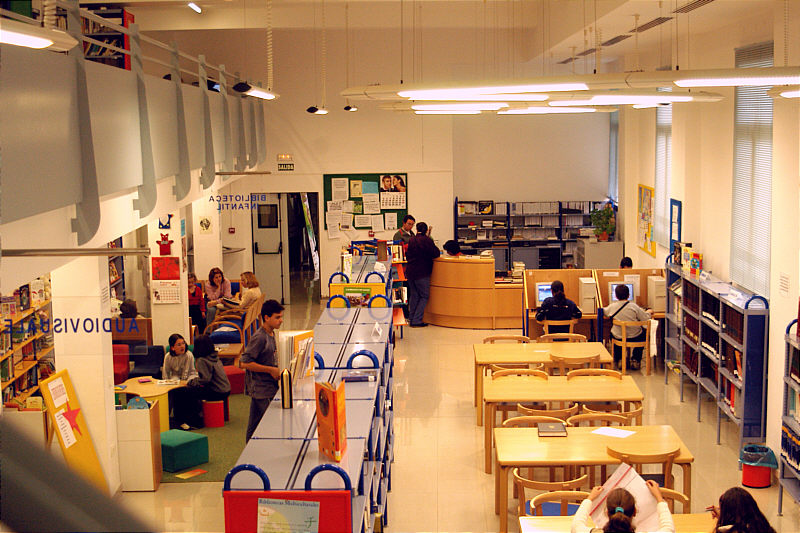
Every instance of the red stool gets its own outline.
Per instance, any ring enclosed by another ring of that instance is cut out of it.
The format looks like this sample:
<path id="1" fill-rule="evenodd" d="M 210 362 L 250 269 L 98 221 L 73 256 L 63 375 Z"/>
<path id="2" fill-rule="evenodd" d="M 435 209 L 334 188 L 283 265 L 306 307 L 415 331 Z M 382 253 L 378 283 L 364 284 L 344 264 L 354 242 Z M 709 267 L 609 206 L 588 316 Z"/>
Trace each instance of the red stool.
<path id="1" fill-rule="evenodd" d="M 225 416 L 224 401 L 207 401 L 203 400 L 203 405 L 204 423 L 205 427 L 224 427 Z"/>
<path id="2" fill-rule="evenodd" d="M 245 371 L 237 366 L 231 365 L 223 367 L 230 383 L 231 387 L 230 394 L 240 394 L 244 393 L 245 383 Z"/>
<path id="3" fill-rule="evenodd" d="M 113 356 L 113 364 L 114 384 L 119 385 L 128 379 L 130 367 L 129 366 L 129 345 L 112 344 Z"/>

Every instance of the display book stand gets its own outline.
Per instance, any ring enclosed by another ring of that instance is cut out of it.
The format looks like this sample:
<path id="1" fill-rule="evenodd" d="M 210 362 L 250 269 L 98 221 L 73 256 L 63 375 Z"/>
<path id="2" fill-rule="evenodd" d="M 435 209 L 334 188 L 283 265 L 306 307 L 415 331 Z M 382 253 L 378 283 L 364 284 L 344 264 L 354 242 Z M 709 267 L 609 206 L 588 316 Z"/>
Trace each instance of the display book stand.
<path id="1" fill-rule="evenodd" d="M 43 358 L 54 350 L 51 300 L 29 299 L 29 307 L 24 310 L 16 309 L 14 313 L 7 313 L 0 315 L 0 377 L 2 385 L 2 399 L 4 403 L 12 400 L 21 403 L 39 390 L 39 380 L 41 376 L 39 365 Z M 44 324 L 37 314 L 41 310 L 46 310 L 51 324 Z M 29 293 L 36 289 L 33 283 L 20 288 L 20 291 L 28 289 Z"/>
<path id="2" fill-rule="evenodd" d="M 721 423 L 724 417 L 738 425 L 740 446 L 747 443 L 764 441 L 766 428 L 766 382 L 767 378 L 769 305 L 765 298 L 703 273 L 697 276 L 682 270 L 680 265 L 668 262 L 666 268 L 665 359 L 668 368 L 675 368 L 681 377 L 680 392 L 682 402 L 684 398 L 684 389 L 687 382 L 695 386 L 697 393 L 697 420 L 700 421 L 702 394 L 708 394 L 715 400 L 717 409 L 717 443 L 720 442 Z M 668 369 L 665 373 L 665 383 L 669 374 Z"/>
<path id="3" fill-rule="evenodd" d="M 797 332 L 797 320 L 793 320 L 787 327 L 785 337 L 786 353 L 783 382 L 783 409 L 781 415 L 781 450 L 779 460 L 779 485 L 778 514 L 782 515 L 783 495 L 784 489 L 795 502 L 800 502 L 800 339 Z M 792 326 L 796 326 L 793 334 Z"/>
<path id="4" fill-rule="evenodd" d="M 482 249 L 493 248 L 498 272 L 508 271 L 514 261 L 523 261 L 529 269 L 557 269 L 572 263 L 579 235 L 591 229 L 590 213 L 604 202 L 596 201 L 500 202 L 486 201 L 464 201 L 456 197 L 454 204 L 454 236 L 466 254 L 478 254 Z"/>
<path id="5" fill-rule="evenodd" d="M 328 307 L 349 307 L 357 305 L 367 306 L 370 300 L 376 296 L 384 297 L 391 304 L 393 277 L 392 264 L 391 260 L 381 261 L 386 267 L 385 272 L 379 272 L 374 268 L 377 261 L 377 255 L 355 255 L 352 261 L 352 270 L 350 275 L 340 271 L 335 272 L 329 277 L 328 284 L 330 299 L 328 303 Z"/>

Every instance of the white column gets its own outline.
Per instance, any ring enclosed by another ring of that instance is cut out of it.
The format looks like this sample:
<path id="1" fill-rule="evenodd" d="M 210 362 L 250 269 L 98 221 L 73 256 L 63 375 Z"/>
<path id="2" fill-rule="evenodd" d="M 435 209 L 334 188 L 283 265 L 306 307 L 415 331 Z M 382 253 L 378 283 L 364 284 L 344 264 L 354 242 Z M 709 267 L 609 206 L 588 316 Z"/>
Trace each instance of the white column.
<path id="1" fill-rule="evenodd" d="M 166 346 L 170 335 L 176 333 L 183 335 L 185 339 L 190 340 L 189 329 L 188 296 L 187 275 L 181 255 L 181 224 L 179 216 L 172 216 L 169 229 L 159 229 L 159 219 L 154 220 L 148 223 L 148 242 L 151 252 L 150 259 L 161 257 L 176 257 L 179 261 L 180 276 L 178 290 L 180 298 L 180 303 L 157 303 L 152 291 L 160 281 L 152 280 L 153 275 L 152 260 L 150 269 L 151 275 L 150 297 L 153 338 L 154 344 Z M 169 254 L 162 256 L 159 244 L 163 236 L 172 241 Z"/>
<path id="2" fill-rule="evenodd" d="M 56 369 L 68 371 L 112 495 L 120 489 L 119 462 L 114 397 L 112 346 L 111 329 L 104 331 L 103 320 L 110 318 L 108 259 L 104 257 L 80 257 L 51 272 L 54 340 L 56 348 Z"/>
<path id="3" fill-rule="evenodd" d="M 219 193 L 213 189 L 209 189 L 202 197 L 192 203 L 193 220 L 191 221 L 193 233 L 194 268 L 198 279 L 206 279 L 211 268 L 217 267 L 222 268 L 223 264 L 220 224 L 219 203 L 217 199 Z M 225 277 L 229 278 L 229 273 L 225 273 Z M 210 224 L 206 227 L 205 220 Z"/>

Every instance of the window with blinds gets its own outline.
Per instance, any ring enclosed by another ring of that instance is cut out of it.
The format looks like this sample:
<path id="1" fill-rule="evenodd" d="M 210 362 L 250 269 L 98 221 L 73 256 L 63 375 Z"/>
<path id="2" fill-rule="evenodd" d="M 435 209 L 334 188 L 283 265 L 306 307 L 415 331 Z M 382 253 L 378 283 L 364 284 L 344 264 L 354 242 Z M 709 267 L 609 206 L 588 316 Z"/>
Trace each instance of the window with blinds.
<path id="1" fill-rule="evenodd" d="M 672 105 L 656 107 L 656 135 L 655 158 L 654 198 L 654 238 L 656 243 L 665 247 L 669 247 L 669 210 L 671 166 Z"/>
<path id="2" fill-rule="evenodd" d="M 772 139 L 772 122 L 773 112 L 772 99 L 767 94 L 769 86 L 747 86 L 735 88 L 734 155 L 731 236 L 731 279 L 746 288 L 769 298 L 771 214 Z M 773 67 L 773 42 L 736 49 L 735 59 L 737 68 Z"/>

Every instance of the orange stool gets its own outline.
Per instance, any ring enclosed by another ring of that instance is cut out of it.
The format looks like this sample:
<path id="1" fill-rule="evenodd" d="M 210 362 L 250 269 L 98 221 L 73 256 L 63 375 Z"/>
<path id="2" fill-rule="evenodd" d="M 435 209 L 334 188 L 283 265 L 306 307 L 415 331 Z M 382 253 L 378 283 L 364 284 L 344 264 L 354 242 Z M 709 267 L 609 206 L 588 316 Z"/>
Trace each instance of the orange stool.
<path id="1" fill-rule="evenodd" d="M 224 401 L 207 401 L 203 400 L 203 407 L 204 423 L 205 427 L 223 427 L 225 419 L 224 412 Z"/>
<path id="2" fill-rule="evenodd" d="M 245 385 L 245 371 L 237 366 L 231 365 L 223 367 L 231 386 L 230 394 L 239 394 L 244 393 Z"/>

